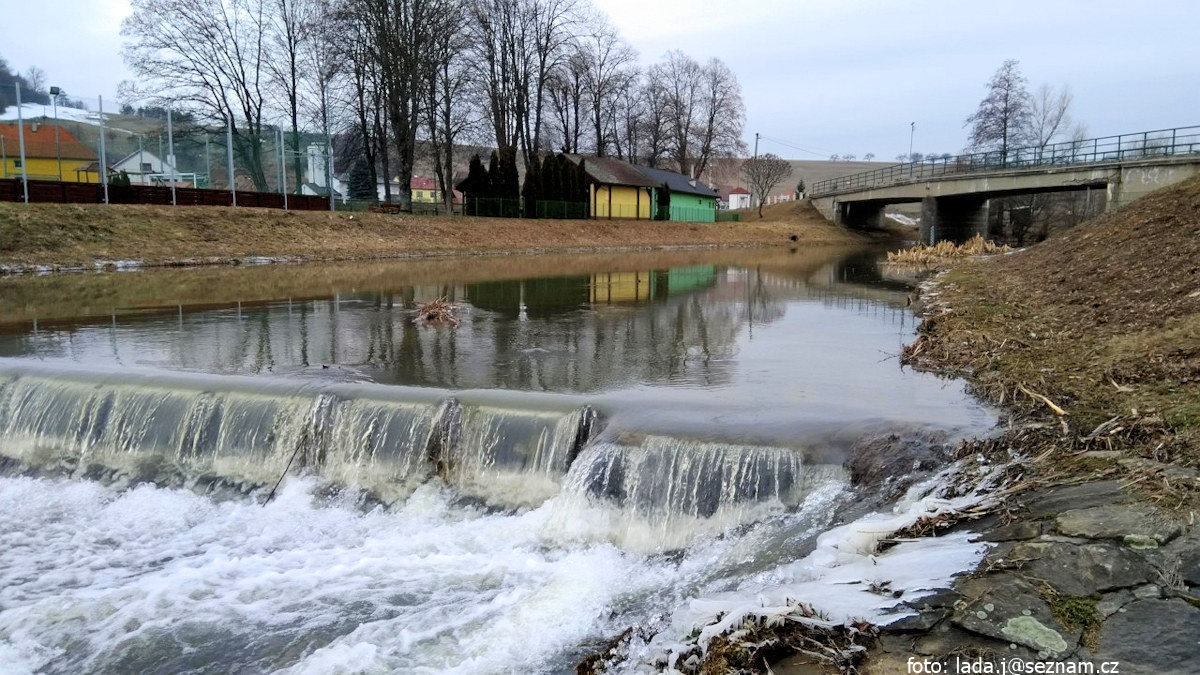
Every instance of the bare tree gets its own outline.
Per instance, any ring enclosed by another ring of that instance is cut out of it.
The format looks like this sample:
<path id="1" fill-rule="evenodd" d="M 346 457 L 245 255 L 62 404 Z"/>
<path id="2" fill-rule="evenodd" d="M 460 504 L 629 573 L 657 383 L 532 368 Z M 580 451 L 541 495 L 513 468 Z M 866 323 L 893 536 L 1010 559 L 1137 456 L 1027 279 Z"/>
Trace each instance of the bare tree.
<path id="1" fill-rule="evenodd" d="M 41 94 L 46 92 L 46 85 L 47 77 L 44 70 L 35 66 L 30 66 L 25 73 L 24 78 L 27 86 L 33 94 Z"/>
<path id="2" fill-rule="evenodd" d="M 579 39 L 578 43 L 584 69 L 583 81 L 592 117 L 591 122 L 597 156 L 605 157 L 609 144 L 618 144 L 616 125 L 621 91 L 629 84 L 630 76 L 628 69 L 637 60 L 637 53 L 623 41 L 613 26 L 603 17 L 594 17 L 591 31 Z"/>
<path id="3" fill-rule="evenodd" d="M 753 196 L 758 201 L 758 212 L 760 219 L 763 217 L 762 210 L 766 199 L 772 189 L 792 175 L 792 168 L 790 163 L 771 153 L 746 160 L 742 165 L 740 174 L 749 186 Z"/>
<path id="4" fill-rule="evenodd" d="M 305 57 L 304 50 L 314 35 L 314 30 L 327 13 L 326 3 L 322 0 L 269 0 L 269 12 L 265 25 L 269 38 L 267 46 L 271 53 L 265 64 L 270 72 L 273 87 L 282 97 L 291 132 L 290 145 L 293 171 L 297 178 L 297 192 L 302 174 L 302 165 L 299 135 L 302 78 L 308 75 L 303 63 Z"/>
<path id="5" fill-rule="evenodd" d="M 1025 133 L 1026 139 L 1041 150 L 1067 131 L 1070 126 L 1070 108 L 1073 98 L 1068 86 L 1058 88 L 1043 83 L 1030 99 L 1028 122 L 1028 127 Z"/>
<path id="6" fill-rule="evenodd" d="M 558 136 L 558 146 L 564 152 L 577 154 L 580 150 L 580 139 L 584 115 L 588 115 L 585 88 L 586 56 L 577 49 L 552 73 L 548 84 L 547 93 L 555 125 L 553 129 Z"/>
<path id="7" fill-rule="evenodd" d="M 993 76 L 988 85 L 988 92 L 975 113 L 968 117 L 964 125 L 971 125 L 970 142 L 973 148 L 986 150 L 993 149 L 999 150 L 1002 157 L 1006 159 L 1009 150 L 1020 145 L 1022 133 L 1029 128 L 1030 114 L 1030 101 L 1024 76 L 1020 73 L 1018 60 L 1009 59 L 1005 61 Z"/>
<path id="8" fill-rule="evenodd" d="M 268 189 L 262 163 L 264 150 L 261 142 L 266 104 L 266 61 L 265 14 L 262 0 L 131 0 L 132 12 L 123 22 L 122 34 L 131 40 L 125 47 L 125 60 L 150 93 L 165 103 L 191 107 L 202 116 L 215 120 L 228 121 L 233 129 L 234 149 L 257 189 Z"/>
<path id="9" fill-rule="evenodd" d="M 740 85 L 732 71 L 719 59 L 713 58 L 702 68 L 702 82 L 701 123 L 697 131 L 695 161 L 691 169 L 694 176 L 703 175 L 713 157 L 730 156 L 745 153 L 745 145 L 742 139 L 745 120 L 745 111 Z"/>

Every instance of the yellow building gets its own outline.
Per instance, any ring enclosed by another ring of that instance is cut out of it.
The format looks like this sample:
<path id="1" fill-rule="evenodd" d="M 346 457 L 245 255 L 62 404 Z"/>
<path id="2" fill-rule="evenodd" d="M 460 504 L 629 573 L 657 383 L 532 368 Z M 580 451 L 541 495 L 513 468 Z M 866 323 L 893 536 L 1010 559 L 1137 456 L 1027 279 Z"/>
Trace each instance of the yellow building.
<path id="1" fill-rule="evenodd" d="M 582 157 L 575 155 L 566 155 L 568 160 L 578 165 L 582 162 L 589 188 L 589 205 L 591 217 L 597 219 L 630 219 L 651 220 L 654 212 L 656 184 L 627 162 L 612 158 Z"/>
<path id="2" fill-rule="evenodd" d="M 96 183 L 100 182 L 97 155 L 67 130 L 59 127 L 57 138 L 54 125 L 26 122 L 24 128 L 25 166 L 21 164 L 19 131 L 16 123 L 0 123 L 0 178 L 21 178 L 23 169 L 30 180 L 45 180 Z"/>

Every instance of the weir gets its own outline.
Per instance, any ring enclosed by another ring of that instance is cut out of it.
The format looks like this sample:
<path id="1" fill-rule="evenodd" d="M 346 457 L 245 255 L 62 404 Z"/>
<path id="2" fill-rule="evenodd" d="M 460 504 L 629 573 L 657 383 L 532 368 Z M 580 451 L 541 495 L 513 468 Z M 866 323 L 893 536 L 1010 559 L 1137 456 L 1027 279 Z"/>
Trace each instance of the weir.
<path id="1" fill-rule="evenodd" d="M 700 529 L 728 527 L 798 505 L 816 486 L 847 482 L 840 465 L 810 462 L 804 449 L 734 444 L 666 436 L 623 433 L 617 441 L 597 439 L 601 419 L 594 409 L 570 397 L 469 391 L 453 396 L 443 391 L 372 385 L 184 374 L 84 370 L 0 362 L 0 456 L 20 471 L 50 471 L 80 477 L 103 477 L 126 483 L 149 482 L 204 488 L 220 483 L 245 493 L 272 484 L 289 470 L 312 472 L 333 483 L 359 487 L 388 504 L 404 500 L 420 485 L 439 478 L 462 496 L 503 508 L 535 507 L 557 497 L 565 515 L 580 508 L 618 514 L 615 529 L 635 526 L 645 532 L 677 530 L 690 536 Z"/>
<path id="2" fill-rule="evenodd" d="M 467 405 L 442 392 L 347 384 L 322 385 L 276 380 L 265 384 L 251 379 L 171 374 L 160 376 L 17 366 L 0 368 L 0 455 L 27 468 L 65 471 L 80 476 L 103 471 L 138 480 L 195 484 L 223 480 L 250 489 L 274 483 L 289 466 L 308 469 L 335 483 L 360 486 L 387 501 L 403 498 L 437 473 L 467 493 L 509 502 L 488 486 L 520 480 L 543 484 L 542 495 L 565 474 L 569 461 L 595 430 L 596 414 L 588 407 L 528 411 L 507 403 L 520 403 L 520 397 Z M 515 504 L 531 501 L 528 495 Z"/>

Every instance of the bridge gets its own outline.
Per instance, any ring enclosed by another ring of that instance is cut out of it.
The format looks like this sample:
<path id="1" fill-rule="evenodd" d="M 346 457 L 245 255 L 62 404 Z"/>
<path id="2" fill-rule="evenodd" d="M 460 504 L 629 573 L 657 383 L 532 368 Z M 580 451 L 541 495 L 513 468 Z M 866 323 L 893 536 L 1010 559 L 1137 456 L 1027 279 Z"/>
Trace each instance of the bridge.
<path id="1" fill-rule="evenodd" d="M 817 182 L 808 193 L 815 206 L 829 219 L 852 228 L 881 228 L 884 209 L 889 204 L 921 202 L 920 241 L 931 243 L 946 239 L 960 242 L 977 234 L 987 236 L 988 200 L 992 198 L 1054 192 L 1095 190 L 1105 196 L 1106 210 L 1111 210 L 1151 192 L 1200 173 L 1200 125 L 1013 149 L 933 158 Z"/>

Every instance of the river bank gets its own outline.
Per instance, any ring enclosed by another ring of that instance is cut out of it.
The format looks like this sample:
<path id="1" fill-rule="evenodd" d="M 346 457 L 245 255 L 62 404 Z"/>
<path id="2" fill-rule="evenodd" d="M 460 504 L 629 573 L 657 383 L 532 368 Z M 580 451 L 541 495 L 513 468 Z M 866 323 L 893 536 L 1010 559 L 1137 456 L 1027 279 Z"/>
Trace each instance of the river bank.
<path id="1" fill-rule="evenodd" d="M 0 204 L 0 274 L 82 269 L 246 263 L 357 260 L 454 255 L 576 251 L 614 251 L 671 248 L 860 244 L 871 239 L 830 224 L 808 204 L 786 204 L 769 209 L 764 219 L 749 218 L 744 222 L 702 223 L 612 220 L 536 220 L 333 212 L 304 212 L 246 208 L 55 204 Z"/>
<path id="2" fill-rule="evenodd" d="M 945 525 L 944 533 L 968 527 L 993 545 L 977 572 L 960 578 L 953 589 L 915 607 L 917 615 L 883 628 L 867 672 L 905 672 L 907 660 L 1006 659 L 1119 662 L 1124 673 L 1194 673 L 1196 645 L 1200 640 L 1200 534 L 1195 526 L 1200 497 L 1200 256 L 1200 181 L 1192 181 L 1154 194 L 1049 241 L 1015 253 L 958 262 L 921 286 L 919 339 L 904 350 L 903 362 L 916 368 L 965 378 L 974 393 L 1001 406 L 1009 416 L 1003 437 L 962 447 L 959 453 L 1021 463 L 1018 492 L 981 521 Z"/>

